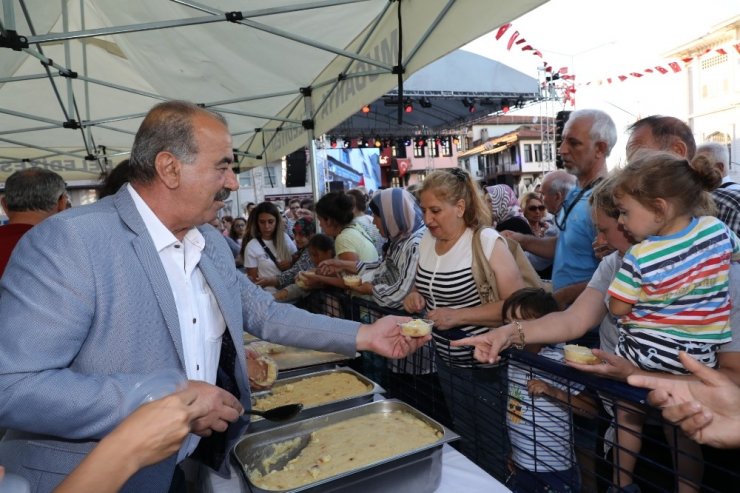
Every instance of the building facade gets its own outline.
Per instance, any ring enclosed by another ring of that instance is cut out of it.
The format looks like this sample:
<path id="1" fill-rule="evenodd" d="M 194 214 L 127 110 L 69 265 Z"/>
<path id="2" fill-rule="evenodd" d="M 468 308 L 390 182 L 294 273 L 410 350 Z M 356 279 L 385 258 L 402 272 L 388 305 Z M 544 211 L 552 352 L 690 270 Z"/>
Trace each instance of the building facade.
<path id="1" fill-rule="evenodd" d="M 740 182 L 740 15 L 717 26 L 704 36 L 677 48 L 668 55 L 672 58 L 689 59 L 693 61 L 686 65 L 685 73 L 687 78 L 688 124 L 692 129 L 698 144 L 706 142 L 717 142 L 727 145 L 730 152 L 730 173 L 736 182 Z"/>

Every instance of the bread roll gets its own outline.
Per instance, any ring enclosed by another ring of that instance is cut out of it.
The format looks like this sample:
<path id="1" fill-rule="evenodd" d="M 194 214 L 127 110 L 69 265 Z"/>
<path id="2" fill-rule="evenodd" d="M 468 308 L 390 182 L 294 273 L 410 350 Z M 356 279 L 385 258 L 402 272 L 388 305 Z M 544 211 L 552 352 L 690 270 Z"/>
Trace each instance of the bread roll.
<path id="1" fill-rule="evenodd" d="M 411 321 L 401 324 L 401 334 L 406 336 L 415 337 L 422 337 L 427 335 L 431 333 L 433 323 L 422 319 L 415 319 Z"/>
<path id="2" fill-rule="evenodd" d="M 265 369 L 264 373 L 260 375 L 256 375 L 255 378 L 250 379 L 256 384 L 263 387 L 271 387 L 277 378 L 278 370 L 277 363 L 272 358 L 262 355 L 257 360 Z"/>
<path id="3" fill-rule="evenodd" d="M 345 285 L 349 287 L 355 287 L 360 286 L 361 282 L 362 282 L 360 276 L 356 275 L 344 275 L 343 278 Z"/>
<path id="4" fill-rule="evenodd" d="M 569 344 L 565 346 L 564 350 L 565 360 L 575 363 L 593 365 L 598 364 L 601 362 L 592 352 L 590 348 L 578 345 Z"/>

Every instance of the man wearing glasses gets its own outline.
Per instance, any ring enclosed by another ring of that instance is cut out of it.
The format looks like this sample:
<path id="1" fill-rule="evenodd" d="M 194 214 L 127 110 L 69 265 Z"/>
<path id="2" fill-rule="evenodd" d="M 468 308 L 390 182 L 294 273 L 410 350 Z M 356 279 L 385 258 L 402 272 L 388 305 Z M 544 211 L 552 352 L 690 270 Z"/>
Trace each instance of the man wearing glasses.
<path id="1" fill-rule="evenodd" d="M 300 199 L 291 199 L 288 204 L 288 208 L 284 214 L 286 222 L 286 231 L 293 240 L 293 227 L 299 217 L 298 212 L 300 208 Z"/>

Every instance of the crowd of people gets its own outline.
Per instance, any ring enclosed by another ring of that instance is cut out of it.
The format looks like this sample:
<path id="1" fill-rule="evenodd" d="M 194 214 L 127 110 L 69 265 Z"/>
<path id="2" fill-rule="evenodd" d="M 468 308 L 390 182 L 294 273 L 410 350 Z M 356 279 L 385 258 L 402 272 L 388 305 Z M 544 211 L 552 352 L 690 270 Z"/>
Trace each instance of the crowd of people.
<path id="1" fill-rule="evenodd" d="M 3 206 L 12 218 L 0 235 L 13 235 L 17 247 L 0 250 L 0 320 L 0 393 L 0 426 L 9 429 L 0 445 L 0 464 L 33 482 L 36 491 L 179 491 L 194 477 L 214 491 L 226 472 L 223 453 L 246 428 L 251 376 L 262 368 L 240 351 L 243 330 L 273 342 L 349 354 L 366 349 L 394 359 L 393 372 L 433 378 L 441 387 L 453 426 L 463 437 L 460 450 L 517 491 L 575 492 L 592 488 L 585 473 L 594 467 L 577 459 L 578 447 L 595 448 L 583 431 L 602 405 L 617 424 L 612 491 L 640 491 L 633 478 L 645 413 L 630 401 L 602 402 L 583 388 L 538 374 L 531 368 L 507 367 L 500 355 L 510 346 L 562 362 L 562 344 L 572 340 L 591 348 L 600 364 L 567 363 L 575 369 L 653 389 L 649 402 L 662 408 L 666 421 L 680 424 L 687 435 L 665 434 L 680 473 L 678 492 L 700 491 L 702 479 L 699 442 L 728 448 L 740 444 L 740 310 L 736 305 L 740 258 L 738 186 L 729 180 L 726 148 L 712 144 L 697 145 L 688 126 L 674 117 L 645 117 L 629 127 L 628 166 L 608 172 L 606 164 L 619 132 L 608 114 L 597 110 L 575 110 L 566 122 L 560 151 L 565 169 L 545 174 L 539 191 L 518 196 L 507 184 L 481 186 L 462 168 L 431 171 L 412 193 L 402 188 L 330 192 L 314 201 L 289 200 L 283 211 L 271 202 L 249 203 L 243 217 L 217 216 L 225 200 L 238 186 L 231 167 L 231 139 L 222 116 L 186 102 L 167 102 L 154 107 L 138 130 L 124 179 L 95 204 L 66 211 L 64 185 L 48 172 L 22 171 L 8 179 Z M 343 288 L 380 306 L 431 321 L 432 337 L 412 338 L 400 335 L 398 323 L 409 318 L 386 316 L 369 325 L 308 313 L 292 305 L 315 290 Z M 119 412 L 127 394 L 146 376 L 173 367 L 188 376 L 185 388 L 126 417 Z M 481 450 L 472 434 L 497 438 Z M 545 435 L 532 430 L 534 421 L 547 423 Z"/>

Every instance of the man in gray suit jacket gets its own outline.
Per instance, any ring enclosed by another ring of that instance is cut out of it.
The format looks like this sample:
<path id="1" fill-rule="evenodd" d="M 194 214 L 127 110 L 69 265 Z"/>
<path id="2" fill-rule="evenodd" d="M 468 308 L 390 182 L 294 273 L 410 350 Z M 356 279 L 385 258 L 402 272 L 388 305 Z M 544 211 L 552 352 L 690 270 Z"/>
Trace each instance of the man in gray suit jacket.
<path id="1" fill-rule="evenodd" d="M 209 414 L 192 423 L 192 432 L 178 454 L 136 473 L 122 490 L 134 492 L 167 492 L 177 463 L 193 452 L 201 438 L 224 432 L 230 444 L 248 424 L 242 410 L 249 405 L 249 388 L 241 342 L 243 330 L 270 341 L 351 355 L 357 350 L 372 350 L 389 357 L 403 357 L 427 341 L 401 337 L 395 316 L 367 325 L 316 315 L 277 302 L 233 268 L 233 257 L 221 234 L 206 223 L 213 219 L 230 192 L 239 187 L 232 169 L 232 143 L 225 121 L 221 116 L 186 102 L 169 102 L 156 105 L 144 119 L 131 149 L 131 181 L 116 194 L 89 206 L 73 209 L 50 218 L 24 236 L 0 283 L 0 426 L 10 429 L 0 444 L 0 462 L 10 471 L 27 477 L 36 492 L 51 491 L 122 418 L 123 404 L 137 382 L 158 371 L 175 369 L 187 374 L 188 384 L 209 407 Z"/>

